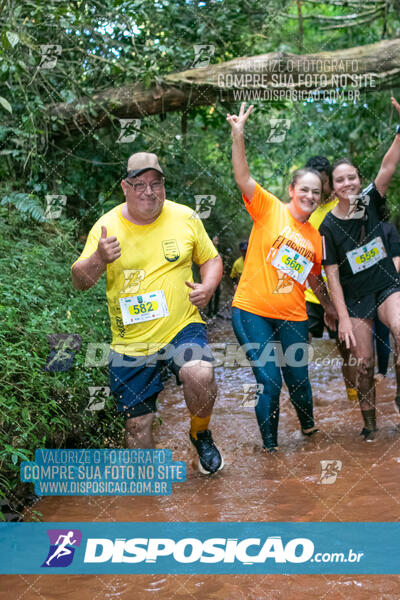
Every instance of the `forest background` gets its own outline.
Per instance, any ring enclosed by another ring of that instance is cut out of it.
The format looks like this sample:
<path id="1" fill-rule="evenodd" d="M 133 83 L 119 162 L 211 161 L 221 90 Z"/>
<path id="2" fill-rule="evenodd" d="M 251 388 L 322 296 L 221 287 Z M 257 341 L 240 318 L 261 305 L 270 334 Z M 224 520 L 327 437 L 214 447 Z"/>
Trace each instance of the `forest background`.
<path id="1" fill-rule="evenodd" d="M 1 317 L 0 346 L 3 359 L 0 389 L 0 497 L 5 512 L 18 511 L 32 489 L 18 480 L 21 460 L 32 460 L 37 447 L 104 447 L 121 442 L 122 421 L 116 416 L 112 399 L 107 397 L 102 410 L 88 410 L 91 400 L 89 388 L 108 386 L 107 369 L 87 366 L 87 344 L 110 342 L 104 280 L 84 295 L 72 289 L 69 267 L 79 254 L 88 231 L 99 216 L 124 200 L 120 186 L 129 154 L 143 150 L 157 153 L 165 169 L 167 198 L 196 208 L 196 197 L 215 197 L 208 217 L 203 220 L 210 237 L 218 233 L 227 276 L 238 253 L 237 242 L 248 237 L 251 226 L 232 176 L 230 132 L 225 113 L 238 111 L 240 103 L 205 97 L 204 104 L 190 102 L 191 92 L 185 86 L 185 109 L 144 110 L 129 124 L 120 120 L 130 116 L 118 109 L 118 102 L 101 106 L 95 96 L 128 85 L 139 85 L 142 90 L 158 89 L 166 76 L 202 67 L 196 47 L 203 46 L 211 67 L 236 58 L 273 53 L 304 55 L 355 48 L 400 38 L 400 0 L 268 0 L 173 0 L 98 0 L 88 1 L 50 0 L 0 0 L 0 207 Z M 248 159 L 253 177 L 285 202 L 291 173 L 312 155 L 323 154 L 332 160 L 348 155 L 358 163 L 367 182 L 375 176 L 382 158 L 393 137 L 396 118 L 390 106 L 391 92 L 400 99 L 400 68 L 381 88 L 362 89 L 359 100 L 255 101 L 256 109 L 247 126 Z M 389 188 L 388 199 L 393 222 L 400 224 L 399 171 Z M 63 348 L 72 365 L 65 371 L 49 368 L 49 358 L 62 347 L 58 334 L 64 334 Z M 285 120 L 284 135 L 273 136 L 274 119 Z M 80 119 L 65 118 L 70 108 L 79 111 Z M 50 354 L 50 336 L 57 336 Z"/>

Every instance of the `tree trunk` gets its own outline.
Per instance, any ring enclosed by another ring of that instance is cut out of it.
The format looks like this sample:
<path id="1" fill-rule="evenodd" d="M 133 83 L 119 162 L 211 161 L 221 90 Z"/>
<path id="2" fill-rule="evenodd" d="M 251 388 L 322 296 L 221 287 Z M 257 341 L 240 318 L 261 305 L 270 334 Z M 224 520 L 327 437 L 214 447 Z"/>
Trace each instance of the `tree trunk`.
<path id="1" fill-rule="evenodd" d="M 297 55 L 285 53 L 270 53 L 253 57 L 240 57 L 230 61 L 167 75 L 158 83 L 146 89 L 141 83 L 135 83 L 119 88 L 113 88 L 94 94 L 92 98 L 70 104 L 64 103 L 49 107 L 51 114 L 57 116 L 69 130 L 103 126 L 114 118 L 144 118 L 150 115 L 161 114 L 172 111 L 188 111 L 191 107 L 212 105 L 218 100 L 228 102 L 271 100 L 287 97 L 296 100 L 304 99 L 294 95 L 302 91 L 311 93 L 323 90 L 339 90 L 347 94 L 356 90 L 372 91 L 394 87 L 400 83 L 400 38 L 368 45 L 330 52 L 323 52 L 311 55 Z"/>
<path id="2" fill-rule="evenodd" d="M 299 35 L 298 46 L 299 52 L 303 52 L 303 23 L 302 6 L 302 2 L 301 0 L 297 0 L 298 20 Z"/>

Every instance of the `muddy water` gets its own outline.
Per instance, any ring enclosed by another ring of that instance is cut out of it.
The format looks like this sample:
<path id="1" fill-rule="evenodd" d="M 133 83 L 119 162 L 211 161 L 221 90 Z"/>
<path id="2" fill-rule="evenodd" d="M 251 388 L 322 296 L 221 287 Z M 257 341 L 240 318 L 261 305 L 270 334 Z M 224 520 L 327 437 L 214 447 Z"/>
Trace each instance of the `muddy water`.
<path id="1" fill-rule="evenodd" d="M 188 440 L 188 415 L 182 393 L 171 378 L 160 398 L 161 425 L 156 432 L 158 446 L 173 449 L 175 459 L 188 461 L 187 483 L 174 484 L 174 493 L 168 497 L 48 497 L 33 507 L 42 512 L 44 521 L 122 522 L 127 521 L 339 521 L 398 521 L 400 513 L 399 476 L 400 450 L 400 434 L 396 427 L 400 420 L 393 403 L 395 385 L 392 364 L 387 378 L 377 387 L 379 430 L 377 442 L 370 444 L 362 442 L 359 433 L 362 427 L 359 409 L 349 405 L 338 365 L 322 366 L 314 362 L 309 369 L 314 396 L 316 422 L 322 431 L 318 439 L 304 439 L 300 434 L 296 416 L 284 388 L 281 398 L 279 454 L 271 456 L 260 453 L 261 443 L 253 409 L 241 406 L 243 395 L 242 383 L 254 383 L 250 368 L 216 368 L 219 396 L 211 424 L 214 438 L 223 452 L 226 466 L 222 472 L 211 478 L 204 478 L 191 467 L 193 456 Z M 325 598 L 329 599 L 400 599 L 400 576 L 356 576 L 214 575 L 58 576 L 3 576 L 0 581 L 0 597 L 42 600 L 128 599 L 194 599 L 237 600 Z M 333 485 L 321 485 L 321 459 L 342 461 L 342 469 Z M 236 341 L 229 321 L 218 320 L 210 333 L 212 342 Z M 338 357 L 336 349 L 330 340 L 315 340 L 315 359 Z"/>

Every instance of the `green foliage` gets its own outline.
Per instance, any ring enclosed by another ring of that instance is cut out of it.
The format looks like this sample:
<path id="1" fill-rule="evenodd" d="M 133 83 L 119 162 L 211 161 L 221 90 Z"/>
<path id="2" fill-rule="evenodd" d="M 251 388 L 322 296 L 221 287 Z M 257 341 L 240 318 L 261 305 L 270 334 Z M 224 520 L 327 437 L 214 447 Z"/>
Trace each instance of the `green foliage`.
<path id="1" fill-rule="evenodd" d="M 37 222 L 45 222 L 44 212 L 38 197 L 32 194 L 28 194 L 15 192 L 11 192 L 10 194 L 3 196 L 0 204 L 3 206 L 13 206 L 27 218 L 31 218 Z"/>
<path id="2" fill-rule="evenodd" d="M 141 82 L 148 86 L 173 72 L 192 68 L 195 44 L 214 45 L 214 64 L 237 57 L 279 52 L 308 53 L 348 48 L 398 36 L 400 25 L 398 3 L 388 3 L 386 18 L 382 12 L 368 24 L 324 30 L 329 23 L 314 16 L 332 18 L 349 16 L 358 10 L 352 6 L 302 2 L 303 34 L 301 39 L 297 17 L 298 3 L 294 0 L 157 0 L 46 0 L 0 0 L 0 255 L 2 283 L 0 348 L 3 352 L 5 373 L 1 386 L 0 409 L 0 496 L 24 492 L 18 481 L 19 463 L 41 446 L 100 446 L 119 439 L 122 425 L 114 413 L 111 399 L 103 413 L 86 411 L 89 385 L 107 385 L 107 370 L 86 368 L 83 361 L 88 341 L 105 342 L 109 331 L 103 283 L 83 295 L 71 289 L 69 267 L 78 254 L 78 246 L 98 217 L 123 200 L 120 184 L 129 154 L 144 150 L 156 152 L 165 168 L 167 198 L 195 207 L 195 195 L 216 195 L 216 204 L 205 224 L 210 235 L 219 234 L 222 253 L 227 257 L 226 272 L 238 255 L 237 243 L 249 235 L 252 223 L 243 206 L 231 169 L 231 136 L 225 113 L 238 111 L 238 105 L 217 102 L 215 106 L 189 108 L 185 135 L 179 113 L 143 117 L 135 141 L 119 144 L 120 122 L 106 113 L 98 128 L 70 133 L 48 108 L 53 104 L 80 102 L 106 89 Z M 359 102 L 258 102 L 246 128 L 246 145 L 252 176 L 285 201 L 291 170 L 304 164 L 310 155 L 323 154 L 332 160 L 347 155 L 357 161 L 367 181 L 374 177 L 395 130 L 388 92 L 362 94 Z M 72 370 L 62 373 L 43 372 L 49 350 L 46 336 L 52 333 L 78 333 L 83 341 Z M 49 194 L 68 196 L 64 219 L 51 223 L 44 218 L 45 196 Z M 287 119 L 291 124 L 283 143 L 269 143 L 270 118 Z M 395 175 L 388 196 L 394 219 L 400 220 L 398 193 L 400 174 Z M 45 45 L 58 45 L 61 50 L 51 68 L 41 68 Z M 88 113 L 95 114 L 95 100 Z"/>
<path id="3" fill-rule="evenodd" d="M 2 274 L 2 286 L 0 312 L 3 325 L 0 334 L 0 349 L 3 360 L 0 387 L 0 495 L 8 498 L 15 507 L 26 493 L 28 485 L 19 483 L 19 467 L 21 460 L 34 460 L 34 450 L 43 447 L 101 447 L 121 443 L 122 422 L 115 412 L 113 400 L 107 399 L 105 411 L 86 411 L 89 401 L 89 386 L 108 386 L 107 368 L 92 368 L 84 366 L 88 342 L 107 342 L 109 325 L 104 296 L 104 282 L 83 294 L 75 291 L 71 283 L 69 267 L 79 254 L 73 235 L 75 223 L 59 221 L 57 225 L 28 223 L 17 211 L 8 212 L 4 207 L 0 212 L 0 266 Z M 43 370 L 49 356 L 48 335 L 56 333 L 79 334 L 82 339 L 81 350 L 76 354 L 73 367 L 66 372 L 48 372 Z"/>

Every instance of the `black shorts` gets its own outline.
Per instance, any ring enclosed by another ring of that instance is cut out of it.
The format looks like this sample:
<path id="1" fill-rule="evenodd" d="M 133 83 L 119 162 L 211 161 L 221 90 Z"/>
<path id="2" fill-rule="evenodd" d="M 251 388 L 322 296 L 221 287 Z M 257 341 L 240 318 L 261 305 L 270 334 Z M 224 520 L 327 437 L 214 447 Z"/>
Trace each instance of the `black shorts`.
<path id="1" fill-rule="evenodd" d="M 364 319 L 369 319 L 373 320 L 377 315 L 378 307 L 392 294 L 400 291 L 400 286 L 393 286 L 380 291 L 371 293 L 358 299 L 354 299 L 346 298 L 345 300 L 348 311 L 350 317 Z"/>
<path id="2" fill-rule="evenodd" d="M 306 302 L 306 307 L 308 318 L 308 328 L 309 332 L 313 337 L 318 338 L 322 338 L 325 326 L 327 327 L 324 321 L 324 310 L 320 303 Z M 331 330 L 327 328 L 330 339 L 335 339 L 337 336 L 336 332 Z"/>

